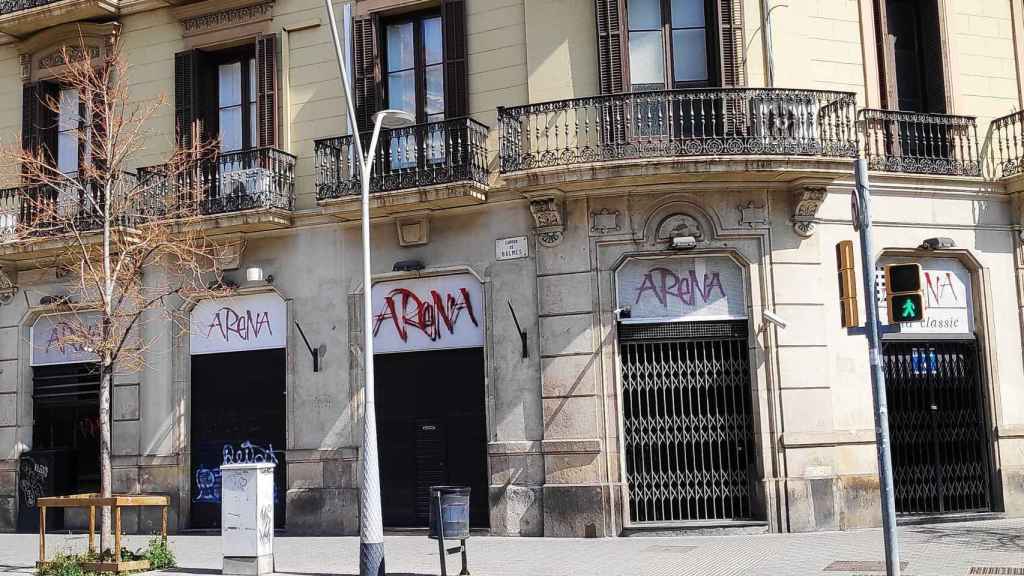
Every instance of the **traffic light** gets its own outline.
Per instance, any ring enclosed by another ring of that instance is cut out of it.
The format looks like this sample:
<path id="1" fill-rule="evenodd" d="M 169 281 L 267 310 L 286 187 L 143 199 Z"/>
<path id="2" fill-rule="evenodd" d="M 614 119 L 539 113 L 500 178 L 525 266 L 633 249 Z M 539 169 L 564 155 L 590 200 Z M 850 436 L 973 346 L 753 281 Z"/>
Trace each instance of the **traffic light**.
<path id="1" fill-rule="evenodd" d="M 857 291 L 857 278 L 855 264 L 853 242 L 849 240 L 843 240 L 836 245 L 840 301 L 841 325 L 845 328 L 856 327 L 860 325 Z"/>
<path id="2" fill-rule="evenodd" d="M 885 270 L 887 297 L 888 318 L 890 324 L 922 321 L 926 312 L 921 281 L 921 265 L 916 264 L 900 264 L 886 265 Z"/>

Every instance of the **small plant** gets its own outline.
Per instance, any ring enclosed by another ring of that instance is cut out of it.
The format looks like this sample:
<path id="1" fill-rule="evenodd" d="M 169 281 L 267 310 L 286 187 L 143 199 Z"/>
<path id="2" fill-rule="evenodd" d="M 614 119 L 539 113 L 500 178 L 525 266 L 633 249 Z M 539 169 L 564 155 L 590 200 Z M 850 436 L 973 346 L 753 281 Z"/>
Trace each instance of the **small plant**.
<path id="1" fill-rule="evenodd" d="M 53 559 L 40 567 L 37 572 L 39 576 L 87 576 L 86 572 L 82 567 L 80 563 L 82 559 L 75 555 L 61 553 L 56 555 Z"/>
<path id="2" fill-rule="evenodd" d="M 149 541 L 146 549 L 141 555 L 142 558 L 149 560 L 151 570 L 160 570 L 176 566 L 176 558 L 168 545 L 161 537 L 154 537 Z"/>

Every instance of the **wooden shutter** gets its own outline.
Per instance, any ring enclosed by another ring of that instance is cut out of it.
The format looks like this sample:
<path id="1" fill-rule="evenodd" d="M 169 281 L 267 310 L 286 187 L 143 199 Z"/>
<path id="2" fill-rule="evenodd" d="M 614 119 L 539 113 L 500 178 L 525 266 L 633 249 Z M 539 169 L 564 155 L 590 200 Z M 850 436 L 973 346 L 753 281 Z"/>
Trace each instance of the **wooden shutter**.
<path id="1" fill-rule="evenodd" d="M 882 107 L 891 110 L 899 110 L 895 65 L 895 56 L 894 37 L 890 34 L 885 0 L 875 0 L 874 7 L 877 58 L 878 62 L 878 70 Z"/>
<path id="2" fill-rule="evenodd" d="M 626 13 L 622 0 L 595 0 L 600 92 L 604 94 L 612 94 L 624 92 L 626 88 L 627 77 L 622 14 Z"/>
<path id="3" fill-rule="evenodd" d="M 720 83 L 722 87 L 741 87 L 746 85 L 745 68 L 744 43 L 743 0 L 718 0 Z"/>
<path id="4" fill-rule="evenodd" d="M 51 82 L 25 83 L 23 92 L 22 147 L 27 151 L 44 154 L 47 162 L 54 162 L 57 145 L 57 112 L 50 107 L 48 103 L 55 103 L 59 97 L 59 86 Z"/>
<path id="5" fill-rule="evenodd" d="M 216 106 L 217 102 L 209 100 L 205 93 L 208 89 L 208 80 L 209 72 L 205 67 L 206 55 L 200 50 L 190 50 L 174 54 L 174 123 L 180 148 L 190 148 L 197 139 L 202 140 L 207 138 L 206 115 L 207 108 Z"/>
<path id="6" fill-rule="evenodd" d="M 469 112 L 468 88 L 467 53 L 465 15 L 466 9 L 464 0 L 445 0 L 442 7 L 442 16 L 444 57 L 445 118 L 457 118 L 467 116 Z"/>
<path id="7" fill-rule="evenodd" d="M 259 147 L 277 147 L 277 136 L 278 116 L 277 112 L 278 90 L 278 76 L 276 46 L 276 35 L 259 35 L 256 42 L 257 106 L 258 119 L 257 123 Z"/>
<path id="8" fill-rule="evenodd" d="M 379 110 L 380 102 L 380 73 L 378 53 L 378 28 L 376 16 L 354 19 L 353 24 L 353 89 L 359 133 L 372 129 L 372 115 Z"/>

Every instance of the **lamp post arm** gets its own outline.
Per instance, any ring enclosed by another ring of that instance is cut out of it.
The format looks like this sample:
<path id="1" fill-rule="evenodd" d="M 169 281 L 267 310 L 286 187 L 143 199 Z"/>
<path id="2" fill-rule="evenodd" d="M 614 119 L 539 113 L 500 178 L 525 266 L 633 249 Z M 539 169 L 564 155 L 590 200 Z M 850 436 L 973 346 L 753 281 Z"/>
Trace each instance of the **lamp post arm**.
<path id="1" fill-rule="evenodd" d="M 324 0 L 328 13 L 332 39 L 335 47 L 339 69 L 345 94 L 345 103 L 351 128 L 353 144 L 360 164 L 360 170 L 364 172 L 362 175 L 365 180 L 369 180 L 369 174 L 365 173 L 367 167 L 361 141 L 359 137 L 359 129 L 357 115 L 354 105 L 350 80 L 345 62 L 345 57 L 337 26 L 337 22 L 332 0 Z"/>
<path id="2" fill-rule="evenodd" d="M 362 170 L 366 181 L 369 182 L 372 173 L 373 163 L 373 158 L 376 152 L 379 136 L 384 118 L 384 114 L 377 114 L 375 121 L 371 139 L 368 151 L 363 163 Z"/>

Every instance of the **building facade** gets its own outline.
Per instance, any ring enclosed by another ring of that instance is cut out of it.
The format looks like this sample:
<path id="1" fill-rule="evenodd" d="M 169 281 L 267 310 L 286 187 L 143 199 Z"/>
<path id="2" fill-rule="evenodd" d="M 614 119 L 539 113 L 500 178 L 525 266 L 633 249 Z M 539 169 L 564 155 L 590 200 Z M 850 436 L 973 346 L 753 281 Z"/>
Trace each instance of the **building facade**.
<path id="1" fill-rule="evenodd" d="M 396 107 L 416 114 L 417 125 L 385 132 L 373 179 L 373 318 L 385 527 L 425 526 L 427 486 L 450 483 L 472 486 L 472 523 L 499 535 L 601 537 L 695 526 L 779 532 L 848 529 L 881 524 L 867 345 L 863 333 L 842 327 L 843 314 L 863 316 L 865 296 L 844 311 L 839 299 L 837 243 L 857 239 L 850 211 L 854 158 L 869 161 L 879 262 L 920 261 L 928 309 L 925 321 L 888 330 L 882 358 L 889 395 L 898 512 L 909 516 L 1024 512 L 1024 357 L 1022 353 L 1022 124 L 1023 7 L 1018 0 L 819 0 L 778 5 L 762 0 L 358 0 L 342 11 L 360 126 L 348 128 L 325 7 L 315 0 L 15 0 L 0 3 L 1 134 L 30 147 L 46 147 L 68 172 L 79 165 L 74 129 L 38 108 L 43 95 L 76 102 L 58 83 L 62 46 L 77 46 L 83 58 L 103 59 L 118 41 L 127 60 L 133 98 L 168 97 L 172 104 L 153 121 L 156 134 L 136 159 L 141 173 L 195 135 L 220 138 L 221 151 L 203 207 L 208 233 L 237 241 L 229 278 L 239 285 L 236 295 L 187 308 L 189 331 L 169 321 L 145 324 L 146 368 L 116 377 L 113 399 L 114 490 L 171 495 L 171 527 L 181 530 L 219 527 L 219 465 L 238 460 L 276 461 L 276 520 L 290 533 L 355 534 L 359 526 L 362 302 L 358 185 L 352 162 L 352 133 L 365 131 L 375 110 Z M 0 530 L 31 529 L 37 495 L 96 490 L 96 383 L 86 352 L 49 345 L 62 320 L 52 305 L 63 281 L 37 244 L 0 246 Z M 143 513 L 124 518 L 127 530 L 151 531 L 160 518 Z M 0 193 L 2 223 L 21 217 L 10 190 Z M 17 188 L 14 168 L 1 177 Z"/>

